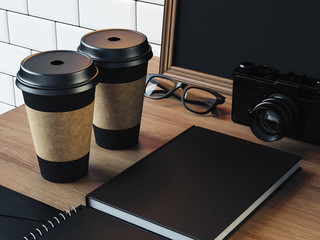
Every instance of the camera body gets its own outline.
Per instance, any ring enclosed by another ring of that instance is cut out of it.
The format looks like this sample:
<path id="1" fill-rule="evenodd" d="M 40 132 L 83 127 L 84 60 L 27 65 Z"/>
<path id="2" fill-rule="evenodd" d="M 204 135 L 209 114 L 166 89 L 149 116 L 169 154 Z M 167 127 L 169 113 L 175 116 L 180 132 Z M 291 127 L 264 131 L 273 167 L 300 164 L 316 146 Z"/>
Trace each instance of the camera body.
<path id="1" fill-rule="evenodd" d="M 232 110 L 232 120 L 237 123 L 249 125 L 253 133 L 259 138 L 264 141 L 274 141 L 280 139 L 284 136 L 316 144 L 320 144 L 320 81 L 306 76 L 295 75 L 294 73 L 282 74 L 276 69 L 262 65 L 256 66 L 250 62 L 243 62 L 233 71 L 233 87 Z"/>

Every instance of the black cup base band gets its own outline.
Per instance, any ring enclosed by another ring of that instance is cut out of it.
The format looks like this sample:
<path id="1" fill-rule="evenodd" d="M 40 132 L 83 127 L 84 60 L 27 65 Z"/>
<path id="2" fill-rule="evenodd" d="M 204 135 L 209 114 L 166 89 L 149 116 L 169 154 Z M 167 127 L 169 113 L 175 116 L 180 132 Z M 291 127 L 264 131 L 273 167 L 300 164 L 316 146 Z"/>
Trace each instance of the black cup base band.
<path id="1" fill-rule="evenodd" d="M 93 124 L 93 128 L 96 142 L 100 147 L 113 150 L 120 150 L 129 148 L 137 144 L 139 139 L 140 124 L 139 124 L 134 127 L 128 129 L 120 130 L 109 130 L 103 129 L 98 127 Z"/>
<path id="2" fill-rule="evenodd" d="M 40 168 L 41 174 L 43 178 L 51 182 L 63 183 L 75 181 L 81 178 L 87 174 L 88 172 L 89 153 L 83 157 L 76 160 L 64 162 L 58 162 L 48 161 L 43 159 L 37 155 L 38 160 Z"/>

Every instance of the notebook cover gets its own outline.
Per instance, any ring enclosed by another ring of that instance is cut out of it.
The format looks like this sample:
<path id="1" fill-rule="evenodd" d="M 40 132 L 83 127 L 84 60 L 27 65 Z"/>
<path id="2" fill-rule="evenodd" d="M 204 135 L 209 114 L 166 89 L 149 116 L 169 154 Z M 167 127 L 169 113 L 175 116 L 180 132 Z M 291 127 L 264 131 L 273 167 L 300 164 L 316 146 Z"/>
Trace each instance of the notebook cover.
<path id="1" fill-rule="evenodd" d="M 199 127 L 193 126 L 164 145 L 87 195 L 87 205 L 91 205 L 92 200 L 133 215 L 173 230 L 194 239 L 199 239 L 203 240 L 214 239 L 250 206 L 291 169 L 296 167 L 301 157 L 285 152 L 223 134 Z"/>
<path id="2" fill-rule="evenodd" d="M 50 217 L 59 213 L 59 210 L 48 205 L 26 196 L 7 188 L 3 186 L 0 186 L 0 240 L 11 240 L 22 239 L 25 234 L 29 231 L 37 227 L 45 222 Z"/>
<path id="3" fill-rule="evenodd" d="M 117 219 L 92 208 L 85 207 L 80 205 L 76 210 L 76 212 L 72 211 L 70 216 L 64 213 L 65 217 L 64 221 L 61 216 L 57 214 L 60 224 L 53 220 L 54 228 L 47 224 L 48 233 L 40 226 L 37 228 L 42 232 L 42 236 L 36 231 L 31 231 L 38 240 L 69 240 L 73 239 L 82 240 L 123 240 L 127 239 L 134 240 L 164 240 L 165 238 L 156 235 L 140 228 Z M 32 236 L 28 235 L 27 239 L 34 240 Z"/>

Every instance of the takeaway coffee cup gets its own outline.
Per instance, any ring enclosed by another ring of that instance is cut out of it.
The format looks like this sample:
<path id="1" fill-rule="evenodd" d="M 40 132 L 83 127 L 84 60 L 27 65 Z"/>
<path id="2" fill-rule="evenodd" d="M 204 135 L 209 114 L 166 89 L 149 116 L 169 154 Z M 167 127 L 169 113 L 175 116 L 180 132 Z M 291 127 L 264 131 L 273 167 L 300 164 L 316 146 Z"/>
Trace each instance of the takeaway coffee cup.
<path id="1" fill-rule="evenodd" d="M 53 182 L 69 182 L 79 179 L 87 173 L 88 169 L 89 154 L 92 131 L 92 126 L 94 103 L 97 70 L 92 60 L 88 55 L 80 53 L 76 51 L 49 51 L 33 55 L 23 60 L 17 75 L 16 85 L 22 90 L 35 149 L 37 156 L 42 176 L 46 179 Z"/>
<path id="2" fill-rule="evenodd" d="M 145 84 L 145 78 L 147 70 L 147 65 L 152 56 L 152 51 L 145 35 L 136 31 L 124 29 L 106 29 L 88 33 L 82 37 L 78 51 L 83 52 L 91 56 L 99 70 L 98 78 L 100 83 L 97 85 L 93 126 L 96 142 L 99 146 L 109 149 L 126 149 L 138 143 Z"/>

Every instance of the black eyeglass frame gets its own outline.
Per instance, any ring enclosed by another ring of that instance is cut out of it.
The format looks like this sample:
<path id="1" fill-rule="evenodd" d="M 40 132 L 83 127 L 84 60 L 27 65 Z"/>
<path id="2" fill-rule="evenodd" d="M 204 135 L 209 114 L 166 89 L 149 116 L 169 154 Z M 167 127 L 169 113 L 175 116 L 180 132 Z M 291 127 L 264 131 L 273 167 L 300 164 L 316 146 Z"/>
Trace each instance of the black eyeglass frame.
<path id="1" fill-rule="evenodd" d="M 158 100 L 166 98 L 173 96 L 179 99 L 179 97 L 175 95 L 174 94 L 175 91 L 180 88 L 182 89 L 180 100 L 185 108 L 194 113 L 199 114 L 206 114 L 210 112 L 211 112 L 213 116 L 214 116 L 218 115 L 215 113 L 217 106 L 223 104 L 225 101 L 225 97 L 216 92 L 211 90 L 211 89 L 204 88 L 193 85 L 189 85 L 181 82 L 176 81 L 169 77 L 161 74 L 147 74 L 145 86 L 146 88 L 152 79 L 157 77 L 166 79 L 174 83 L 173 87 L 169 90 L 164 95 L 156 97 L 152 97 L 152 96 L 146 94 L 146 91 L 144 94 L 146 97 L 151 99 Z M 208 109 L 206 111 L 200 112 L 195 111 L 187 106 L 185 102 L 185 96 L 188 90 L 193 88 L 202 90 L 212 94 L 216 97 L 216 100 L 214 104 Z"/>

